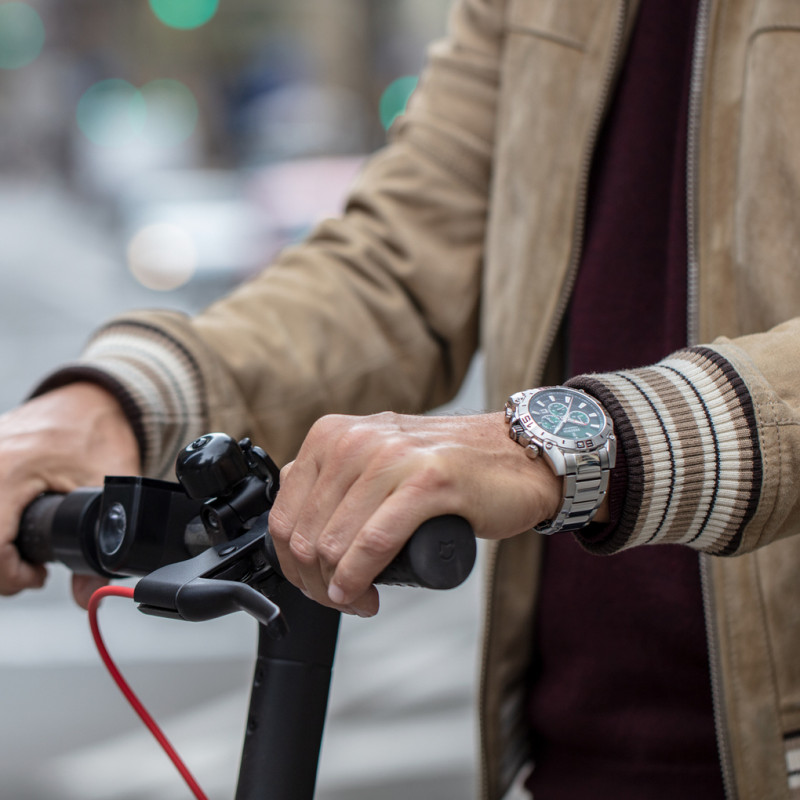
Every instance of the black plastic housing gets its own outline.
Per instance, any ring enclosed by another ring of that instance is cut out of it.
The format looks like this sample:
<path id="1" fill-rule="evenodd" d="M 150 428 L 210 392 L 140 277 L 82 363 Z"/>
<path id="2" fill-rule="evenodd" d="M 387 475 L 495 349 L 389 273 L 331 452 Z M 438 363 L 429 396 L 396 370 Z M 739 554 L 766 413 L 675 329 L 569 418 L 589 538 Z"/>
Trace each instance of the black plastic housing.
<path id="1" fill-rule="evenodd" d="M 162 566 L 189 558 L 193 555 L 187 546 L 186 529 L 194 519 L 199 517 L 203 506 L 202 502 L 189 498 L 179 484 L 141 477 L 110 477 L 106 479 L 98 522 L 98 560 L 107 572 L 118 575 L 133 576 L 145 575 Z M 103 551 L 102 529 L 109 512 L 117 504 L 125 508 L 127 527 L 121 544 L 114 552 Z"/>

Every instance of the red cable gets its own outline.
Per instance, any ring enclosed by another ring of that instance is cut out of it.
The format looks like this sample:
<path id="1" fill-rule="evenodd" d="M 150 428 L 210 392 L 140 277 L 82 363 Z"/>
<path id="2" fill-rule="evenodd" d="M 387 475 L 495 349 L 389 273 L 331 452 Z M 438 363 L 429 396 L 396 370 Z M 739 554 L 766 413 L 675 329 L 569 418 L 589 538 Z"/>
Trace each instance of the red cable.
<path id="1" fill-rule="evenodd" d="M 130 587 L 114 586 L 105 586 L 96 590 L 91 596 L 88 607 L 90 625 L 93 637 L 99 653 L 106 667 L 122 693 L 164 750 L 188 785 L 197 800 L 209 800 L 206 796 L 165 735 L 133 691 L 113 661 L 102 639 L 97 618 L 98 607 L 102 599 L 107 596 L 121 596 L 133 599 L 134 589 Z"/>

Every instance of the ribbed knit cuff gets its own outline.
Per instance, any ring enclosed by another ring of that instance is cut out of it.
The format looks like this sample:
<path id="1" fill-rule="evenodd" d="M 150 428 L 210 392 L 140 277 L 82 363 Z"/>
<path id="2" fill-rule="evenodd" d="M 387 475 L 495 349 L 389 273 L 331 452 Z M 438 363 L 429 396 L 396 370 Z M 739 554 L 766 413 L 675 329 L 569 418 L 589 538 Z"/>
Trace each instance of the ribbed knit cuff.
<path id="1" fill-rule="evenodd" d="M 755 512 L 761 490 L 762 468 L 755 417 L 750 393 L 735 369 L 722 355 L 707 346 L 681 350 L 652 367 L 606 374 L 580 376 L 568 382 L 598 398 L 612 417 L 619 447 L 624 453 L 628 483 L 619 523 L 598 539 L 596 528 L 589 537 L 578 537 L 589 551 L 607 554 L 641 544 L 682 543 L 711 554 L 728 555 L 738 551 L 744 528 Z"/>
<path id="2" fill-rule="evenodd" d="M 191 354 L 177 341 L 158 329 L 138 322 L 124 321 L 112 323 L 95 334 L 79 359 L 66 365 L 48 376 L 32 392 L 37 395 L 72 382 L 87 380 L 101 385 L 118 399 L 131 424 L 139 443 L 144 474 L 154 476 L 169 476 L 172 471 L 175 455 L 187 443 L 205 431 L 207 417 L 201 373 Z"/>

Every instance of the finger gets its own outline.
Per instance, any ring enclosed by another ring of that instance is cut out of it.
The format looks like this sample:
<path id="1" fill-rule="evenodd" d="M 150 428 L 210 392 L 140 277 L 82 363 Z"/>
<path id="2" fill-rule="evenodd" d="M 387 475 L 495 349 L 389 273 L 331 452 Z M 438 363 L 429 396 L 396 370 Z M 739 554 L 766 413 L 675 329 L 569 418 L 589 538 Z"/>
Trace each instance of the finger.
<path id="1" fill-rule="evenodd" d="M 316 540 L 316 545 L 303 533 L 304 529 L 301 522 L 292 532 L 288 549 L 295 571 L 292 578 L 286 576 L 310 598 L 324 605 L 332 606 L 344 612 L 365 617 L 373 616 L 379 609 L 379 598 L 377 592 L 373 587 L 369 587 L 365 595 L 346 605 L 332 603 L 328 595 L 328 581 L 335 568 L 335 563 L 331 563 L 331 559 L 339 560 L 330 549 L 326 552 L 320 550 L 320 536 Z M 361 527 L 361 523 L 367 519 L 372 511 L 367 512 L 362 505 L 360 499 L 354 499 L 349 491 L 334 512 L 333 518 L 347 520 L 352 531 L 348 538 L 353 538 Z M 345 546 L 341 550 L 337 547 L 336 552 L 344 552 Z M 325 529 L 321 535 L 324 541 Z"/>
<path id="2" fill-rule="evenodd" d="M 101 577 L 82 575 L 72 575 L 72 588 L 73 596 L 77 604 L 84 609 L 88 608 L 89 601 L 93 593 L 99 588 L 108 584 L 109 581 Z"/>
<path id="3" fill-rule="evenodd" d="M 345 604 L 335 602 L 330 593 L 330 582 L 341 560 L 347 552 L 379 504 L 375 498 L 373 486 L 366 490 L 362 489 L 366 481 L 357 481 L 339 505 L 317 540 L 316 549 L 317 566 L 320 582 L 319 595 L 314 598 L 326 605 L 333 605 L 341 610 L 347 610 L 362 617 L 372 617 L 379 611 L 379 593 L 369 580 L 365 593 L 354 597 Z M 368 501 L 364 500 L 365 490 L 369 497 Z M 382 494 L 380 501 L 386 499 Z"/>
<path id="4" fill-rule="evenodd" d="M 379 596 L 374 587 L 369 586 L 363 595 L 354 599 L 352 603 L 342 604 L 332 602 L 328 593 L 328 583 L 336 565 L 329 562 L 331 555 L 325 556 L 320 549 L 320 540 L 324 535 L 324 531 L 314 544 L 303 533 L 303 529 L 299 526 L 293 531 L 288 548 L 297 568 L 296 584 L 311 599 L 324 605 L 334 607 L 343 612 L 364 617 L 374 616 L 379 608 Z M 351 525 L 357 511 L 361 511 L 365 520 L 369 516 L 357 502 L 347 501 L 348 494 L 333 515 L 345 518 L 351 516 Z M 348 538 L 354 538 L 361 527 L 360 523 L 352 526 L 352 535 Z M 347 549 L 344 545 L 342 552 Z"/>
<path id="5" fill-rule="evenodd" d="M 378 589 L 374 585 L 370 585 L 365 593 L 349 604 L 343 607 L 360 617 L 365 618 L 373 617 L 378 613 L 380 605 L 380 598 Z"/>
<path id="6" fill-rule="evenodd" d="M 355 480 L 336 508 L 334 509 L 317 539 L 316 548 L 326 586 L 326 591 L 339 563 L 369 520 L 396 487 L 396 479 L 376 480 L 362 476 Z"/>
<path id="7" fill-rule="evenodd" d="M 307 496 L 306 504 L 300 510 L 289 540 L 289 552 L 296 562 L 298 574 L 306 591 L 318 602 L 328 603 L 328 581 L 335 568 L 336 562 L 360 528 L 363 520 L 367 519 L 383 498 L 383 493 L 378 494 L 361 491 L 356 493 L 360 501 L 355 504 L 349 499 L 353 485 L 365 485 L 356 471 L 348 473 L 329 462 L 322 469 L 314 486 Z M 333 517 L 339 519 L 351 512 L 357 524 L 350 522 L 349 526 L 337 528 L 337 536 L 335 540 L 325 534 Z M 361 516 L 355 516 L 359 510 Z"/>
<path id="8" fill-rule="evenodd" d="M 38 480 L 31 480 L 27 484 L 11 490 L 16 498 L 20 500 L 22 505 L 12 504 L 8 502 L 0 503 L 0 595 L 11 595 L 28 588 L 40 588 L 46 580 L 47 570 L 43 565 L 34 565 L 22 560 L 14 542 L 18 534 L 20 518 L 25 505 L 44 490 L 44 484 Z"/>
<path id="9" fill-rule="evenodd" d="M 270 515 L 270 525 L 277 554 L 286 577 L 318 602 L 328 604 L 327 583 L 318 551 L 318 539 L 330 519 L 363 469 L 364 450 L 353 448 L 346 417 L 328 417 L 318 422 L 307 438 L 296 460 L 282 471 L 282 486 Z"/>
<path id="10" fill-rule="evenodd" d="M 302 590 L 306 596 L 315 601 L 330 606 L 327 596 L 326 584 L 322 575 L 316 549 L 310 539 L 296 529 L 291 536 L 288 550 L 295 574 L 295 578 L 291 581 Z"/>
<path id="11" fill-rule="evenodd" d="M 400 490 L 390 495 L 375 513 L 365 523 L 339 562 L 329 584 L 328 595 L 331 601 L 338 604 L 355 604 L 368 590 L 372 582 L 396 556 L 417 528 L 427 519 L 449 511 L 433 505 L 410 502 L 416 493 Z"/>
<path id="12" fill-rule="evenodd" d="M 281 468 L 279 478 L 279 484 L 281 485 L 287 480 L 295 461 L 290 461 Z"/>
<path id="13" fill-rule="evenodd" d="M 305 460 L 292 462 L 281 470 L 281 481 L 279 490 L 269 515 L 269 530 L 282 571 L 287 580 L 300 588 L 303 588 L 295 560 L 289 548 L 289 543 L 296 524 L 297 517 L 316 479 L 318 470 L 315 462 Z"/>
<path id="14" fill-rule="evenodd" d="M 15 545 L 10 542 L 0 546 L 0 595 L 12 595 L 29 588 L 39 588 L 44 585 L 48 573 L 44 566 L 29 564 L 21 559 Z"/>

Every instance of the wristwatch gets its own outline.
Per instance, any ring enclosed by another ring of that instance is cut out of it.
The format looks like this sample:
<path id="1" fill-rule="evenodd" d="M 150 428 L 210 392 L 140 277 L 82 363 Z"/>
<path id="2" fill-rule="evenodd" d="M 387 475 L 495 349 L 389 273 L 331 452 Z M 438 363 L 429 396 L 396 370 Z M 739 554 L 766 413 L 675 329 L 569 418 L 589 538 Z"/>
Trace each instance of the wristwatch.
<path id="1" fill-rule="evenodd" d="M 562 507 L 554 519 L 546 520 L 535 527 L 536 531 L 543 534 L 577 530 L 590 522 L 602 503 L 607 490 L 610 470 L 614 466 L 616 455 L 616 442 L 611 421 L 599 402 L 581 390 L 560 386 L 521 391 L 510 396 L 505 407 L 506 421 L 509 425 L 509 436 L 523 446 L 530 458 L 544 457 L 556 475 L 564 477 Z"/>

